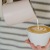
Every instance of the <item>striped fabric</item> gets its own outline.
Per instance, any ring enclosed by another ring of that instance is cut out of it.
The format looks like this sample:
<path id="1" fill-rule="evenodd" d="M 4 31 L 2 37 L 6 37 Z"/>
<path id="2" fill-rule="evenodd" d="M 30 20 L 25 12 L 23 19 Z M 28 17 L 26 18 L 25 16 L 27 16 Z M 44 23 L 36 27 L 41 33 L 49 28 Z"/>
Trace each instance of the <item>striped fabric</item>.
<path id="1" fill-rule="evenodd" d="M 27 33 L 27 29 L 26 31 L 27 27 L 34 25 L 36 25 L 36 21 L 28 22 L 26 22 L 18 24 L 12 26 L 8 26 L 4 21 L 5 20 L 0 19 L 0 50 L 32 50 L 32 49 L 29 44 L 28 44 L 24 42 L 27 38 L 28 40 Z M 39 20 L 39 23 L 44 24 L 50 26 L 50 0 L 31 0 L 32 5 L 34 9 Z M 49 48 L 48 50 L 50 50 Z"/>

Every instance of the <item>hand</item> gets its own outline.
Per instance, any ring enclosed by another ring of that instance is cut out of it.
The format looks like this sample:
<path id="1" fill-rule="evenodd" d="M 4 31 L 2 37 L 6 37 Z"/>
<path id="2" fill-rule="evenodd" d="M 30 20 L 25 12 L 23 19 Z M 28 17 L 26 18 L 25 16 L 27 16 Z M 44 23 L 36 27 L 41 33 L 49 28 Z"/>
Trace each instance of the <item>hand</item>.
<path id="1" fill-rule="evenodd" d="M 50 38 L 46 46 L 42 47 L 40 46 L 36 46 L 32 43 L 31 43 L 29 39 L 25 41 L 26 43 L 31 44 L 29 45 L 33 48 L 31 49 L 38 50 L 47 50 L 47 49 L 50 45 Z"/>

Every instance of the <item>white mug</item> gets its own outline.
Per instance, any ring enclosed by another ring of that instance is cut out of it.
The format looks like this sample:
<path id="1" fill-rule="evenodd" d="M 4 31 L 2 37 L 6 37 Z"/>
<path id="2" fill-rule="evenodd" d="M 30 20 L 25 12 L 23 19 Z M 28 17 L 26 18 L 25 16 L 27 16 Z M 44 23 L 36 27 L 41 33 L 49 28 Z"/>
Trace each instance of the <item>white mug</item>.
<path id="1" fill-rule="evenodd" d="M 40 45 L 41 46 L 46 46 L 49 40 L 49 36 L 50 32 L 40 34 L 36 33 L 32 33 L 32 32 L 27 30 L 28 37 L 31 42 L 32 43 L 36 46 Z"/>
<path id="2" fill-rule="evenodd" d="M 5 20 L 5 22 L 9 25 L 10 25 L 23 22 L 29 21 L 31 19 L 36 19 L 36 15 L 34 13 L 29 1 L 17 1 L 19 2 L 15 2 L 10 4 L 4 4 L 3 7 L 3 16 Z"/>

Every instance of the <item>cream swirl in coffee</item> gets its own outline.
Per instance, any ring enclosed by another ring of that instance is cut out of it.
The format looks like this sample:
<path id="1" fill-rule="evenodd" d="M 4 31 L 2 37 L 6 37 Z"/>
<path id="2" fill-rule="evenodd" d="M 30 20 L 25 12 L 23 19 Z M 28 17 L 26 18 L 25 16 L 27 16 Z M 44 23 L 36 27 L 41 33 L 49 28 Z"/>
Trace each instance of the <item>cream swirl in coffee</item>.
<path id="1" fill-rule="evenodd" d="M 28 31 L 35 33 L 39 33 L 40 34 L 50 32 L 50 28 L 47 26 L 39 26 L 39 30 L 37 26 L 32 26 L 28 28 Z"/>

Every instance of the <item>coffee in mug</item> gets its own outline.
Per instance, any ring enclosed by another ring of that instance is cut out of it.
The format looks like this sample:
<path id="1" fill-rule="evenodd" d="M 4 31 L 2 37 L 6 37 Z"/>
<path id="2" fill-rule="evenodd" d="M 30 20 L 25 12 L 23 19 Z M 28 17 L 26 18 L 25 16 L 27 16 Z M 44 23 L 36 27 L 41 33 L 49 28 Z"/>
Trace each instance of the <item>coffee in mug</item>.
<path id="1" fill-rule="evenodd" d="M 43 46 L 47 45 L 49 39 L 50 29 L 48 26 L 39 26 L 39 29 L 38 26 L 31 26 L 30 28 L 29 26 L 27 30 L 29 39 L 31 42 L 32 43 L 36 44 L 34 45 L 37 46 L 38 45 Z"/>

